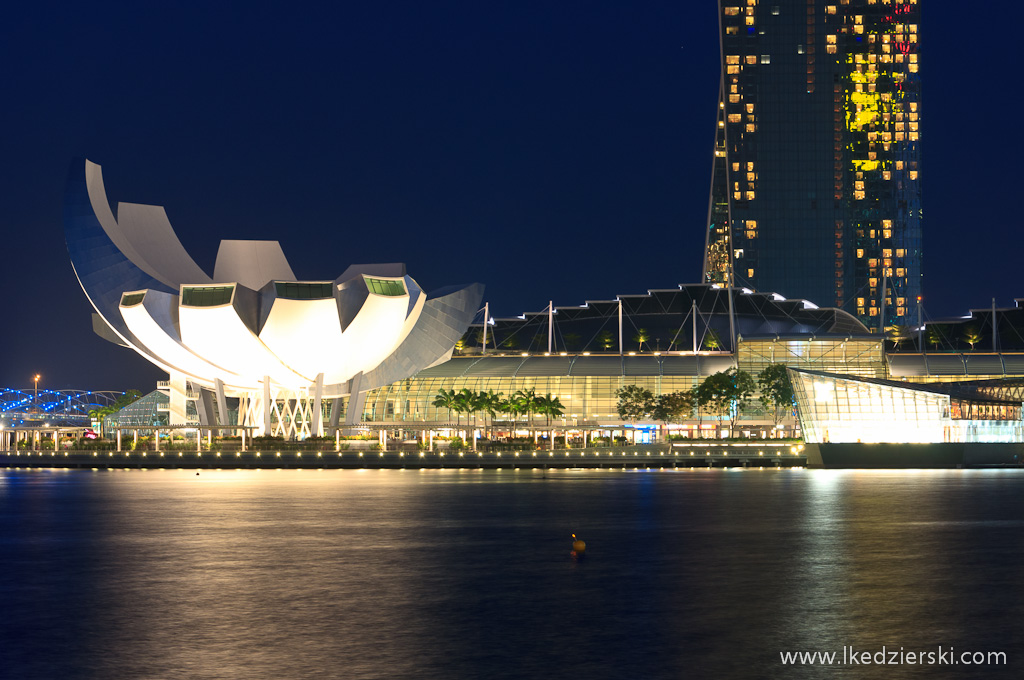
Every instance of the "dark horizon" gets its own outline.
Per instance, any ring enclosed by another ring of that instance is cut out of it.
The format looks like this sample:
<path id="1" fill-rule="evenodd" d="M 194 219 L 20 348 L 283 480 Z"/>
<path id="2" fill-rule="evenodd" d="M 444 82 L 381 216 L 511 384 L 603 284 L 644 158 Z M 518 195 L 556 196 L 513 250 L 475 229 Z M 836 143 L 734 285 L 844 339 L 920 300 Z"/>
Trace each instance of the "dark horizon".
<path id="1" fill-rule="evenodd" d="M 697 3 L 570 3 L 555 7 L 536 2 L 484 6 L 459 2 L 435 6 L 407 3 L 300 11 L 274 3 L 186 11 L 111 4 L 98 8 L 23 6 L 11 11 L 0 52 L 11 67 L 4 120 L 10 139 L 2 174 L 9 199 L 0 212 L 7 246 L 4 279 L 15 300 L 6 331 L 1 386 L 25 388 L 39 372 L 41 388 L 138 389 L 147 393 L 164 374 L 132 351 L 106 343 L 91 332 L 90 307 L 74 276 L 63 241 L 62 196 L 69 163 L 80 155 L 102 164 L 109 200 L 163 205 L 185 248 L 209 271 L 221 239 L 279 239 L 298 278 L 334 278 L 352 263 L 402 261 L 424 289 L 480 281 L 493 316 L 509 317 L 543 308 L 551 300 L 562 307 L 700 280 L 719 77 L 716 2 Z M 1010 41 L 987 43 L 985 51 L 947 48 L 963 44 L 963 14 L 926 6 L 922 13 L 921 40 L 925 311 L 930 318 L 967 314 L 969 309 L 1011 305 L 1024 291 L 1014 278 L 1013 224 L 999 215 L 980 217 L 974 207 L 1000 176 L 1010 176 L 1019 143 L 1013 136 L 978 140 L 996 114 L 964 92 L 1002 92 Z"/>

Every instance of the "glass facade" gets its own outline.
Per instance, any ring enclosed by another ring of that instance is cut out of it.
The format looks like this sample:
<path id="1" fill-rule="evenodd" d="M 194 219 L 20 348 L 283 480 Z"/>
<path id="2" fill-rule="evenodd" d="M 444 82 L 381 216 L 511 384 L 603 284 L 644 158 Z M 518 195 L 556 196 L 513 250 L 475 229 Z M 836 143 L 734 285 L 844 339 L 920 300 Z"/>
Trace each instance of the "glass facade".
<path id="1" fill-rule="evenodd" d="M 771 4 L 748 0 L 720 0 L 722 80 L 704 279 L 776 292 L 846 309 L 874 330 L 880 328 L 884 308 L 885 325 L 906 324 L 921 286 L 920 95 L 918 48 L 920 11 L 917 0 L 779 0 Z M 728 212 L 723 214 L 721 195 L 724 186 Z"/>
<path id="2" fill-rule="evenodd" d="M 625 385 L 636 385 L 650 390 L 656 395 L 692 389 L 697 383 L 697 377 L 679 376 L 668 377 L 586 376 L 487 377 L 421 377 L 417 376 L 370 392 L 366 399 L 363 422 L 397 422 L 413 424 L 419 422 L 456 423 L 456 415 L 431 404 L 441 389 L 460 391 L 464 388 L 476 392 L 492 390 L 507 397 L 520 390 L 534 390 L 539 395 L 551 395 L 559 398 L 564 407 L 564 416 L 555 421 L 558 426 L 579 425 L 619 424 L 616 391 Z M 546 417 L 535 414 L 532 421 L 535 426 L 544 426 Z M 525 427 L 528 423 L 524 414 L 516 421 Z M 483 414 L 478 414 L 478 423 L 483 424 Z M 467 424 L 466 416 L 462 416 L 460 423 Z M 497 419 L 508 418 L 499 414 Z"/>
<path id="3" fill-rule="evenodd" d="M 389 296 L 401 296 L 406 294 L 404 282 L 400 280 L 391 280 L 366 277 L 365 281 L 370 292 L 378 295 Z"/>
<path id="4" fill-rule="evenodd" d="M 756 376 L 769 365 L 779 363 L 806 369 L 874 378 L 886 378 L 886 367 L 884 349 L 880 340 L 871 338 L 817 339 L 805 337 L 745 340 L 738 345 L 738 367 Z"/>
<path id="5" fill-rule="evenodd" d="M 333 297 L 333 284 L 329 282 L 319 282 L 315 283 L 299 282 L 287 282 L 277 281 L 275 285 L 276 294 L 278 298 L 303 300 L 312 299 L 326 299 Z"/>
<path id="6" fill-rule="evenodd" d="M 122 307 L 131 307 L 136 305 L 142 303 L 145 297 L 145 291 L 140 292 L 123 293 L 120 305 Z"/>
<path id="7" fill-rule="evenodd" d="M 194 287 L 186 286 L 182 288 L 181 304 L 185 306 L 202 307 L 209 307 L 230 304 L 234 290 L 234 285 L 230 286 L 216 286 Z"/>
<path id="8" fill-rule="evenodd" d="M 790 369 L 790 373 L 796 397 L 800 421 L 805 442 L 812 444 L 829 443 L 931 443 L 954 442 L 1024 442 L 1024 424 L 1021 420 L 1021 403 L 970 400 L 952 397 L 939 391 L 922 389 L 915 386 L 857 379 L 852 377 Z"/>

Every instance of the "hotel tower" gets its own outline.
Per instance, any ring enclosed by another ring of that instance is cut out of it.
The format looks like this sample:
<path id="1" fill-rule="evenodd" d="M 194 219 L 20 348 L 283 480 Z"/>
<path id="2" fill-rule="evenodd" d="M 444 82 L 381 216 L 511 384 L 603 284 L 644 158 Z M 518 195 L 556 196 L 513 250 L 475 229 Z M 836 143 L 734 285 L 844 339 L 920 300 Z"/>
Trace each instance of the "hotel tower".
<path id="1" fill-rule="evenodd" d="M 920 153 L 919 0 L 718 0 L 722 73 L 703 274 L 706 282 L 745 286 L 846 309 L 872 329 L 916 323 L 916 301 L 921 292 L 922 268 Z"/>

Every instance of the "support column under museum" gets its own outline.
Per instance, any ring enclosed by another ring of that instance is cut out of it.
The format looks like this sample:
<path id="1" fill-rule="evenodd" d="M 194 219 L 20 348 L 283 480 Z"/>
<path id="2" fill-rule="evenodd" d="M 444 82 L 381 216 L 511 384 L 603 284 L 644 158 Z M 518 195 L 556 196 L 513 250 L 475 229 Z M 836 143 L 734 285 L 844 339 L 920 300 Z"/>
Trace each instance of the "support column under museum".
<path id="1" fill-rule="evenodd" d="M 185 375 L 181 373 L 173 372 L 169 374 L 169 395 L 170 403 L 169 420 L 168 425 L 183 425 L 187 424 L 187 381 Z"/>
<path id="2" fill-rule="evenodd" d="M 263 395 L 262 402 L 263 424 L 263 430 L 261 434 L 268 437 L 272 434 L 271 423 L 271 417 L 272 413 L 271 402 L 270 377 L 265 375 L 263 382 Z"/>

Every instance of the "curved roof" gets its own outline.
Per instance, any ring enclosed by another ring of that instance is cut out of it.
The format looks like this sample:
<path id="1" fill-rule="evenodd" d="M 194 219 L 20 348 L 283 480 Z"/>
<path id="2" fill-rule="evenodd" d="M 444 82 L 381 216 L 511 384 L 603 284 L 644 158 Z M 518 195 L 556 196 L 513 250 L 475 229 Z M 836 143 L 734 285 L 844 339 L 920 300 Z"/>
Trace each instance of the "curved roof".
<path id="1" fill-rule="evenodd" d="M 456 357 L 442 364 L 421 371 L 416 375 L 417 379 L 428 378 L 471 378 L 480 377 L 513 378 L 559 376 L 577 377 L 606 376 L 647 377 L 669 376 L 690 377 L 703 377 L 724 371 L 735 366 L 735 356 L 725 354 L 669 355 L 654 356 L 584 355 L 575 354 L 564 356 L 512 356 Z"/>
<path id="2" fill-rule="evenodd" d="M 322 383 L 325 396 L 338 396 L 399 380 L 450 357 L 455 344 L 479 308 L 484 288 L 477 284 L 425 293 L 400 264 L 352 265 L 335 281 L 298 281 L 277 241 L 222 241 L 213 279 L 198 267 L 179 242 L 162 207 L 121 203 L 117 219 L 109 208 L 100 166 L 83 159 L 72 165 L 65 196 L 65 234 L 71 261 L 84 291 L 98 314 L 101 336 L 132 348 L 159 367 L 210 388 L 218 378 L 231 390 L 253 390 L 267 380 L 282 388 L 299 389 Z"/>
<path id="3" fill-rule="evenodd" d="M 554 351 L 601 350 L 601 334 L 611 333 L 614 349 L 618 344 L 618 317 L 620 301 L 622 310 L 624 343 L 628 349 L 636 349 L 638 344 L 634 339 L 643 329 L 647 348 L 671 351 L 692 351 L 696 333 L 698 349 L 702 347 L 711 331 L 726 345 L 729 334 L 729 291 L 715 284 L 686 284 L 670 290 L 652 290 L 640 295 L 620 295 L 616 300 L 588 301 L 581 306 L 555 307 L 552 312 Z M 804 335 L 845 337 L 870 335 L 869 330 L 851 314 L 836 308 L 820 308 L 807 300 L 788 300 L 777 294 L 757 292 L 736 287 L 731 291 L 736 334 L 746 338 L 762 336 L 799 336 Z M 499 349 L 547 349 L 548 309 L 512 318 L 495 318 L 489 331 Z"/>

